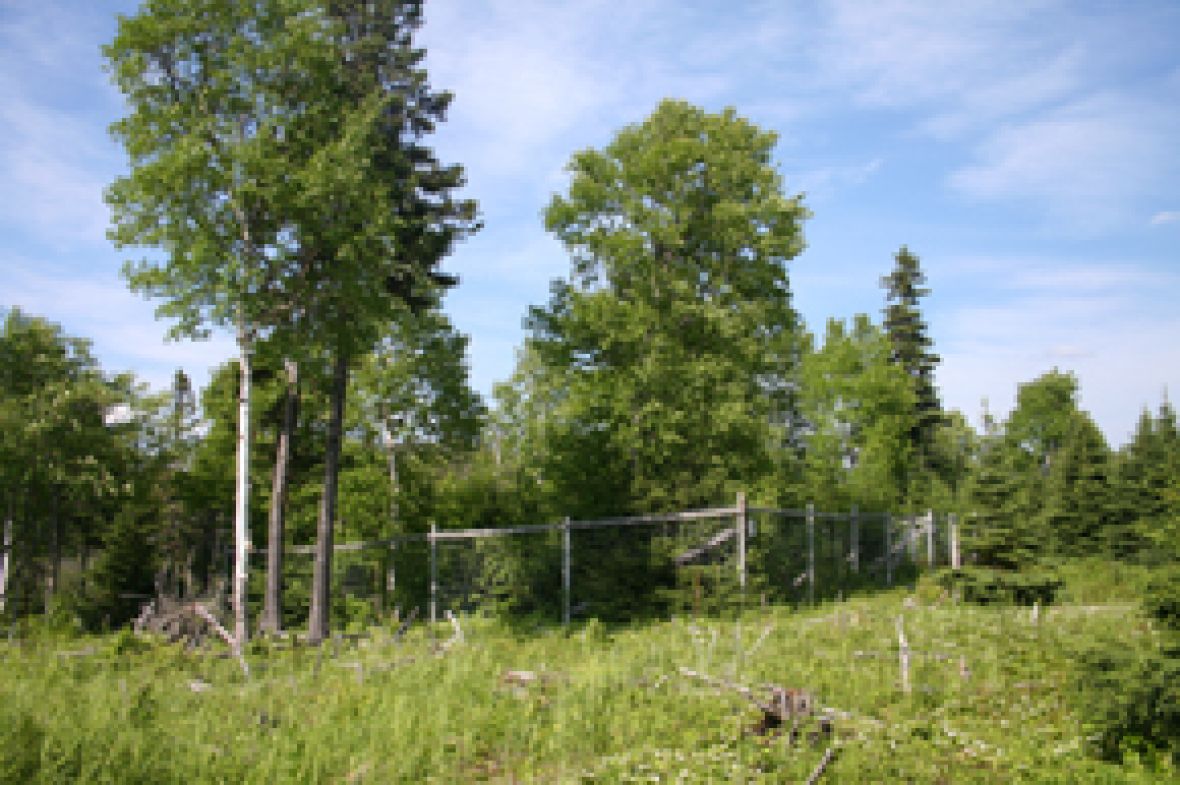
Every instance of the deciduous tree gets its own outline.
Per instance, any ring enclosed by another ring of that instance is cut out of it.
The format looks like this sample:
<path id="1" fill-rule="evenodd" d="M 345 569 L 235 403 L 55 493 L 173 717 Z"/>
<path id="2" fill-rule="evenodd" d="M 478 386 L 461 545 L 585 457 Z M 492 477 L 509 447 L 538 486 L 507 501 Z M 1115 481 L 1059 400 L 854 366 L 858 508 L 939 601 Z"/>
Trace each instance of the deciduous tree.
<path id="1" fill-rule="evenodd" d="M 797 361 L 800 348 L 799 322 L 792 304 L 786 264 L 803 249 L 802 221 L 808 215 L 799 198 L 784 195 L 781 176 L 770 161 L 777 136 L 739 117 L 732 109 L 713 114 L 679 101 L 664 101 L 644 122 L 626 127 L 603 150 L 583 150 L 571 159 L 569 189 L 553 199 L 545 214 L 546 224 L 572 255 L 569 280 L 555 282 L 549 305 L 532 310 L 528 354 L 538 360 L 531 386 L 553 401 L 545 422 L 546 478 L 565 499 L 568 514 L 580 515 L 651 510 L 715 503 L 766 475 L 792 436 Z"/>
<path id="2" fill-rule="evenodd" d="M 129 113 L 111 127 L 129 155 L 131 170 L 108 188 L 107 199 L 113 213 L 112 239 L 120 246 L 145 246 L 164 250 L 164 257 L 150 257 L 124 269 L 132 288 L 163 300 L 157 314 L 178 319 L 171 333 L 197 337 L 216 324 L 236 329 L 241 373 L 235 515 L 236 548 L 234 589 L 235 633 L 239 646 L 246 638 L 246 565 L 249 531 L 250 362 L 256 337 L 290 315 L 293 305 L 285 279 L 293 273 L 282 251 L 289 227 L 294 184 L 291 172 L 306 154 L 301 131 L 308 95 L 293 89 L 299 82 L 293 65 L 314 59 L 318 20 L 276 0 L 243 3 L 226 0 L 148 0 L 134 16 L 120 18 L 118 32 L 104 52 L 115 81 L 128 103 Z"/>

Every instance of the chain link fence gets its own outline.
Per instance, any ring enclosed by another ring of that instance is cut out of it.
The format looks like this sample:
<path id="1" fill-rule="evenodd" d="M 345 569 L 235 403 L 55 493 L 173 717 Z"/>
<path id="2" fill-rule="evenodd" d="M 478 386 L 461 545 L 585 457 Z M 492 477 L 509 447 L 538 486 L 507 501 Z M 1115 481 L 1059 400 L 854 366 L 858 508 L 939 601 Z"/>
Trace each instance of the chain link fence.
<path id="1" fill-rule="evenodd" d="M 336 544 L 332 574 L 333 618 L 337 623 L 362 625 L 391 615 L 436 620 L 455 614 L 489 613 L 511 620 L 549 624 L 594 617 L 609 622 L 678 615 L 727 613 L 755 603 L 810 604 L 909 579 L 916 569 L 958 564 L 958 539 L 955 515 L 901 517 L 877 512 L 747 507 L 741 495 L 733 507 L 619 518 L 488 529 L 439 529 L 385 540 Z M 305 624 L 314 548 L 302 546 L 288 550 L 284 560 L 284 623 L 288 628 Z M 262 569 L 252 572 L 252 601 L 261 604 Z"/>

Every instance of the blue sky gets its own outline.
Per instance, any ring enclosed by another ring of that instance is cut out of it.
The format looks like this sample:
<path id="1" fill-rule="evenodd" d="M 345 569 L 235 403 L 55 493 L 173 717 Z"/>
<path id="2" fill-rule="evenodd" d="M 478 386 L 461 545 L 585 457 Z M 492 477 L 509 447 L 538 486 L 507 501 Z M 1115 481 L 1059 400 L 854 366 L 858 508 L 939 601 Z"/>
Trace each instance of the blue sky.
<path id="1" fill-rule="evenodd" d="M 573 150 L 606 144 L 618 127 L 644 119 L 662 97 L 680 97 L 714 110 L 727 106 L 781 135 L 777 161 L 789 192 L 803 192 L 814 216 L 806 225 L 807 250 L 789 267 L 797 304 L 811 330 L 822 333 L 826 318 L 881 312 L 879 281 L 902 243 L 920 256 L 933 291 L 924 308 L 942 361 L 937 379 L 945 403 L 977 423 L 984 397 L 999 415 L 1011 409 L 1018 385 L 1055 366 L 1080 376 L 1083 404 L 1115 445 L 1125 441 L 1143 407 L 1157 407 L 1166 388 L 1180 396 L 1180 48 L 1180 4 L 1170 2 L 835 0 L 758 2 L 754 0 L 428 0 L 424 44 L 433 83 L 456 93 L 449 121 L 434 139 L 443 159 L 464 164 L 487 226 L 446 263 L 463 281 L 446 303 L 456 325 L 472 337 L 472 382 L 483 393 L 510 374 L 526 308 L 546 301 L 549 280 L 568 271 L 565 253 L 543 230 L 539 213 L 566 181 L 564 166 Z M 116 13 L 134 11 L 131 0 L 0 0 L 0 306 L 17 306 L 60 322 L 68 332 L 91 338 L 105 368 L 130 369 L 159 387 L 182 365 L 202 384 L 210 368 L 235 354 L 229 338 L 166 344 L 151 304 L 128 293 L 118 274 L 123 257 L 105 239 L 107 216 L 100 192 L 125 167 L 122 153 L 105 132 L 123 107 L 101 66 L 99 46 L 113 37 Z"/>

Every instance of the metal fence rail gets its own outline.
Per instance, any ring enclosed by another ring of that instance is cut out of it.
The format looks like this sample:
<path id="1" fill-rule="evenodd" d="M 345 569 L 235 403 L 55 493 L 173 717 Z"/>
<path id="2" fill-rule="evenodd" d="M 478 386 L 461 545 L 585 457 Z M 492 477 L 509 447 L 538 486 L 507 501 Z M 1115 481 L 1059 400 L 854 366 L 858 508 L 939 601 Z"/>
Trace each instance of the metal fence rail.
<path id="1" fill-rule="evenodd" d="M 333 598 L 342 607 L 367 598 L 378 612 L 426 607 L 430 621 L 437 621 L 444 611 L 501 610 L 568 622 L 579 616 L 624 617 L 657 609 L 670 613 L 709 610 L 741 597 L 809 604 L 863 588 L 892 585 L 902 568 L 959 564 L 958 526 L 953 514 L 902 517 L 876 511 L 823 512 L 810 505 L 798 510 L 748 506 L 740 493 L 734 506 L 636 516 L 498 528 L 439 529 L 378 540 L 336 543 Z M 293 601 L 306 590 L 314 546 L 287 547 L 290 558 L 284 584 L 294 591 Z"/>

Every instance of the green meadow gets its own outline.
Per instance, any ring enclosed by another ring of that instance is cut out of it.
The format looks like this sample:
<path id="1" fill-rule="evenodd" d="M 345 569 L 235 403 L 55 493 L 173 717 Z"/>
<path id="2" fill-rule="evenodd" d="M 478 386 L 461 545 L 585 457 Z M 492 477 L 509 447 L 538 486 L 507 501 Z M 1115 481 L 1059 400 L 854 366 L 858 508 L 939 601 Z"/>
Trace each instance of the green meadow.
<path id="1" fill-rule="evenodd" d="M 620 783 L 625 782 L 807 782 L 826 755 L 829 761 L 813 782 L 1029 783 L 1154 783 L 1179 780 L 1166 755 L 1126 753 L 1121 764 L 1100 760 L 1094 689 L 1085 665 L 1098 650 L 1144 659 L 1159 646 L 1161 632 L 1136 601 L 1147 572 L 1090 561 L 1063 569 L 1067 582 L 1058 602 L 1047 607 L 984 606 L 961 603 L 930 577 L 898 589 L 802 609 L 751 605 L 732 613 L 611 627 L 593 621 L 570 627 L 526 629 L 476 615 L 459 618 L 460 638 L 451 624 L 413 626 L 399 639 L 392 628 L 372 628 L 365 637 L 310 647 L 278 641 L 253 643 L 246 654 L 249 676 L 220 644 L 195 649 L 123 632 L 101 636 L 66 635 L 40 623 L 0 646 L 0 780 L 7 782 L 185 783 L 372 782 Z M 732 685 L 765 691 L 768 684 L 809 691 L 815 707 L 795 728 L 759 733 L 760 710 Z M 899 627 L 909 649 L 908 693 L 902 686 Z"/>

